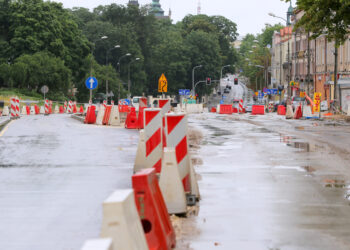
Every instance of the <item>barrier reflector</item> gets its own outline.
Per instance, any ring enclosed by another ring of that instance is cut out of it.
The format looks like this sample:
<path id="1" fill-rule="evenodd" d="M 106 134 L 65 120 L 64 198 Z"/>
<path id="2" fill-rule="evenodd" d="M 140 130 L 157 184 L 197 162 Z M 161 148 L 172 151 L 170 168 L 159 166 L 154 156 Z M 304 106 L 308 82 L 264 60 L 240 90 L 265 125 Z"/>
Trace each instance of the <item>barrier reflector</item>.
<path id="1" fill-rule="evenodd" d="M 155 169 L 144 169 L 132 176 L 132 185 L 134 190 L 136 206 L 138 210 L 146 237 L 148 243 L 149 249 L 154 250 L 170 249 L 175 247 L 176 243 L 175 233 L 171 223 L 163 197 L 159 187 L 158 180 L 156 174 Z"/>
<path id="2" fill-rule="evenodd" d="M 98 125 L 102 125 L 102 123 L 104 115 L 105 109 L 104 105 L 100 105 L 99 108 L 96 119 L 96 124 Z"/>
<path id="3" fill-rule="evenodd" d="M 233 106 L 231 105 L 227 105 L 221 104 L 220 107 L 219 114 L 232 114 L 233 112 Z"/>
<path id="4" fill-rule="evenodd" d="M 179 169 L 180 176 L 184 186 L 185 192 L 191 192 L 190 175 L 190 161 L 187 138 L 187 119 L 186 114 L 182 113 L 178 114 L 166 114 L 166 143 L 167 147 L 175 148 L 177 164 Z"/>
<path id="5" fill-rule="evenodd" d="M 112 106 L 111 105 L 107 105 L 105 108 L 104 116 L 103 119 L 102 124 L 104 125 L 108 125 L 108 123 L 109 121 L 112 108 Z"/>
<path id="6" fill-rule="evenodd" d="M 282 105 L 279 105 L 277 110 L 277 114 L 280 115 L 286 115 L 286 107 Z"/>
<path id="7" fill-rule="evenodd" d="M 103 238 L 112 238 L 113 242 L 113 249 L 128 249 L 147 250 L 149 249 L 141 222 L 135 203 L 135 198 L 133 190 L 129 189 L 125 190 L 117 190 L 103 202 L 103 213 L 102 228 L 100 236 Z"/>
<path id="8" fill-rule="evenodd" d="M 113 105 L 112 108 L 110 117 L 109 121 L 109 125 L 114 126 L 121 126 L 121 122 L 119 110 L 117 105 Z"/>
<path id="9" fill-rule="evenodd" d="M 164 157 L 162 165 L 162 169 L 160 174 L 159 185 L 162 192 L 169 214 L 185 214 L 187 211 L 187 205 L 186 196 L 183 184 L 180 175 L 178 166 L 176 158 L 175 148 L 164 148 Z"/>
<path id="10" fill-rule="evenodd" d="M 136 111 L 134 107 L 132 107 L 130 113 L 128 113 L 125 123 L 125 128 L 130 129 L 138 129 L 138 121 Z"/>
<path id="11" fill-rule="evenodd" d="M 113 250 L 112 239 L 110 238 L 103 238 L 99 239 L 94 239 L 86 241 L 81 249 L 82 250 Z"/>
<path id="12" fill-rule="evenodd" d="M 157 108 L 153 109 L 152 108 L 144 109 L 144 126 L 145 138 L 146 164 L 146 168 L 155 168 L 158 174 L 161 170 L 162 150 L 162 122 L 161 109 Z"/>
<path id="13" fill-rule="evenodd" d="M 218 112 L 217 111 L 215 107 L 212 107 L 210 112 L 214 113 Z"/>
<path id="14" fill-rule="evenodd" d="M 137 149 L 135 161 L 134 166 L 134 173 L 135 173 L 143 169 L 147 168 L 146 165 L 146 158 L 145 139 L 145 135 L 144 130 L 140 130 L 139 135 L 138 147 Z"/>
<path id="15" fill-rule="evenodd" d="M 252 115 L 264 115 L 265 113 L 265 106 L 263 105 L 253 105 L 252 108 Z"/>

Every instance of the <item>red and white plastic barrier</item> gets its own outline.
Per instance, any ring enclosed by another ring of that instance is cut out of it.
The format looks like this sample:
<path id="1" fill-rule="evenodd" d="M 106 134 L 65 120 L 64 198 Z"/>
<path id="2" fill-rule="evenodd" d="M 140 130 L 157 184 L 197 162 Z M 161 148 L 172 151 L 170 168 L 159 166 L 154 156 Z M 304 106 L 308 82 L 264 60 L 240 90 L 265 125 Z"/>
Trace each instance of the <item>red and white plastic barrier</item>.
<path id="1" fill-rule="evenodd" d="M 46 98 L 45 103 L 45 115 L 49 115 L 49 102 Z"/>
<path id="2" fill-rule="evenodd" d="M 157 108 L 156 109 L 148 108 L 144 110 L 144 122 L 145 144 L 146 160 L 145 162 L 146 168 L 155 168 L 158 173 L 159 173 L 161 169 L 162 159 L 162 120 L 161 109 Z"/>
<path id="3" fill-rule="evenodd" d="M 239 113 L 244 113 L 243 102 L 242 98 L 239 102 Z"/>
<path id="4" fill-rule="evenodd" d="M 17 114 L 16 107 L 17 103 L 15 98 L 11 98 L 10 101 L 11 113 L 11 117 L 12 119 L 16 118 L 16 112 Z"/>
<path id="5" fill-rule="evenodd" d="M 190 176 L 190 162 L 187 138 L 187 118 L 185 113 L 178 114 L 173 113 L 173 114 L 165 114 L 166 126 L 166 145 L 171 148 L 175 148 L 176 154 L 176 159 L 179 169 L 180 176 L 184 186 L 184 190 L 187 192 L 191 192 Z"/>

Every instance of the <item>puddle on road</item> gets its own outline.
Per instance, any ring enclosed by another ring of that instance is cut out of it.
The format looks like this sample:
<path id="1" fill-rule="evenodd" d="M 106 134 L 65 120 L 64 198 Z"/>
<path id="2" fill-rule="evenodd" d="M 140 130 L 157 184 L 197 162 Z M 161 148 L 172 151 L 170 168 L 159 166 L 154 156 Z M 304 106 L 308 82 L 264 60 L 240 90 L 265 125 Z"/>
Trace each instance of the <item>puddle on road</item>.
<path id="1" fill-rule="evenodd" d="M 346 187 L 347 185 L 345 180 L 341 179 L 329 179 L 327 178 L 323 180 L 324 186 L 324 187 L 329 188 L 342 188 L 342 189 Z"/>
<path id="2" fill-rule="evenodd" d="M 294 148 L 299 149 L 299 152 L 314 152 L 318 151 L 324 147 L 315 143 L 314 143 L 303 141 L 294 136 L 288 136 L 281 134 L 280 137 L 280 141 L 290 147 Z"/>
<path id="3" fill-rule="evenodd" d="M 229 135 L 233 135 L 233 131 L 226 130 L 213 126 L 209 125 L 205 125 L 203 126 L 209 130 L 214 132 L 213 135 L 214 137 L 225 136 Z"/>

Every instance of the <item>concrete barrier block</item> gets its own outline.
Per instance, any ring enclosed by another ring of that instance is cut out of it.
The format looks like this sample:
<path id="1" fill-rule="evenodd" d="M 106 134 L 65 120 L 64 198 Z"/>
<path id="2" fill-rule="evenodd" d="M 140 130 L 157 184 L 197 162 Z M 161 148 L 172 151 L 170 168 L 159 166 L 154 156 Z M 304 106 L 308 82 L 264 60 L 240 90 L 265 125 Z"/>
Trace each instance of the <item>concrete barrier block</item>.
<path id="1" fill-rule="evenodd" d="M 113 242 L 113 249 L 147 250 L 148 248 L 144 232 L 138 212 L 136 208 L 134 193 L 132 189 L 128 189 L 124 190 L 117 190 L 103 202 L 103 217 L 101 235 L 102 238 L 112 238 Z"/>
<path id="2" fill-rule="evenodd" d="M 168 214 L 183 214 L 187 212 L 187 208 L 186 197 L 183 184 L 180 177 L 179 168 L 177 163 L 176 158 L 175 148 L 164 148 L 164 158 L 162 164 L 162 169 L 160 175 L 159 185 L 168 210 Z"/>
<path id="3" fill-rule="evenodd" d="M 105 107 L 102 105 L 100 105 L 97 115 L 96 122 L 97 125 L 102 125 L 103 120 L 105 111 Z"/>
<path id="4" fill-rule="evenodd" d="M 134 166 L 134 173 L 146 168 L 146 154 L 145 141 L 145 137 L 144 130 L 140 130 L 139 135 L 139 139 L 137 151 Z"/>
<path id="5" fill-rule="evenodd" d="M 112 239 L 110 238 L 104 238 L 102 239 L 94 239 L 86 241 L 81 249 L 82 250 L 113 250 L 112 241 Z"/>

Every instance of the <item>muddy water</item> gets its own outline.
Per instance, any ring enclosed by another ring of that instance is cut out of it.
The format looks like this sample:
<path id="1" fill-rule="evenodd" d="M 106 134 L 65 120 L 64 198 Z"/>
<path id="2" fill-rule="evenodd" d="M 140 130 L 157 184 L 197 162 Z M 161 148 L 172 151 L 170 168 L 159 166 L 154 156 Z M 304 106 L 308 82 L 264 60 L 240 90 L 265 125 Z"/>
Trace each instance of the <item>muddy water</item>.
<path id="1" fill-rule="evenodd" d="M 253 118 L 261 123 L 266 119 L 266 125 L 257 125 L 253 123 L 238 121 L 233 117 L 209 115 L 193 116 L 189 123 L 204 135 L 200 148 L 195 152 L 195 158 L 200 158 L 204 164 L 196 166 L 196 170 L 201 176 L 199 184 L 202 197 L 198 216 L 184 222 L 183 229 L 195 227 L 195 234 L 188 233 L 181 236 L 181 242 L 179 249 L 230 249 L 350 249 L 350 192 L 348 162 L 328 146 L 295 136 L 292 127 L 290 133 L 282 132 L 269 125 L 271 121 L 263 117 Z"/>

